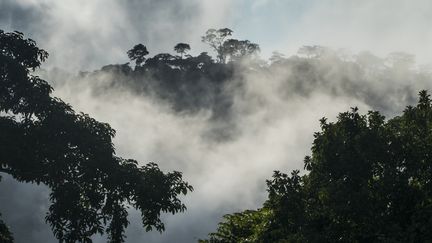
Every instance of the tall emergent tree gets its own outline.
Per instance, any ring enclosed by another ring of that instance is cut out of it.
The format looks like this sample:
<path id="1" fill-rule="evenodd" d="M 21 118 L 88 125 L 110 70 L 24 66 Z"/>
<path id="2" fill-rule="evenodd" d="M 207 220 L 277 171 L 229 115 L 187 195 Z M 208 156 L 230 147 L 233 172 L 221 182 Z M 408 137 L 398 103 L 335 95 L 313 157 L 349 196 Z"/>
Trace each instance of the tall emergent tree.
<path id="1" fill-rule="evenodd" d="M 9 229 L 5 223 L 0 219 L 0 242 L 7 243 L 11 243 L 13 242 L 13 238 L 11 232 L 10 233 Z"/>
<path id="2" fill-rule="evenodd" d="M 164 231 L 164 225 L 160 218 L 161 212 L 177 213 L 186 210 L 185 205 L 179 200 L 178 196 L 192 190 L 191 186 L 182 180 L 181 172 L 162 173 L 156 164 L 150 163 L 141 167 L 135 160 L 116 157 L 112 139 L 116 132 L 107 124 L 99 122 L 85 114 L 77 114 L 70 106 L 59 99 L 51 96 L 52 87 L 45 81 L 31 74 L 48 56 L 47 52 L 38 48 L 33 40 L 24 38 L 23 34 L 19 32 L 6 33 L 0 29 L 0 172 L 8 174 L 20 182 L 44 184 L 51 189 L 50 198 L 51 204 L 45 220 L 51 225 L 56 237 L 62 242 L 91 242 L 91 235 L 107 233 L 110 242 L 123 242 L 125 237 L 124 232 L 129 223 L 127 218 L 129 205 L 142 212 L 142 222 L 146 230 Z M 0 241 L 5 242 L 11 241 L 11 234 L 0 219 Z"/>
<path id="3" fill-rule="evenodd" d="M 181 55 L 181 59 L 183 59 L 183 55 L 188 51 L 191 49 L 189 44 L 183 43 L 178 43 L 174 48 L 175 51 Z"/>
<path id="4" fill-rule="evenodd" d="M 219 63 L 225 63 L 225 57 L 223 49 L 223 45 L 227 37 L 231 36 L 233 31 L 231 29 L 225 28 L 224 28 L 216 30 L 217 29 L 211 29 L 207 30 L 204 36 L 202 36 L 202 42 L 209 44 L 217 54 L 217 58 Z"/>
<path id="5" fill-rule="evenodd" d="M 130 59 L 136 63 L 136 66 L 140 66 L 144 63 L 146 59 L 145 56 L 149 54 L 149 53 L 146 46 L 142 44 L 136 44 L 131 50 L 127 51 L 127 54 Z"/>
<path id="6" fill-rule="evenodd" d="M 210 234 L 208 239 L 199 242 L 223 243 L 246 242 L 429 242 L 432 238 L 432 175 L 432 102 L 426 91 L 420 91 L 418 104 L 414 107 L 408 106 L 402 115 L 386 121 L 379 112 L 370 112 L 366 115 L 360 115 L 357 109 L 340 114 L 336 122 L 330 123 L 325 119 L 321 119 L 321 131 L 316 133 L 312 148 L 312 156 L 305 157 L 305 169 L 309 172 L 302 176 L 296 170 L 289 175 L 275 171 L 272 180 L 267 181 L 269 196 L 262 209 L 254 211 L 249 210 L 244 212 L 225 216 L 225 221 L 219 224 L 217 232 Z"/>
<path id="7" fill-rule="evenodd" d="M 202 38 L 202 42 L 209 44 L 212 49 L 217 53 L 217 59 L 219 63 L 225 63 L 230 60 L 232 61 L 236 61 L 246 57 L 250 57 L 255 56 L 260 50 L 259 45 L 248 40 L 226 39 L 232 35 L 233 31 L 227 28 L 217 30 L 215 29 L 209 29 Z"/>
<path id="8" fill-rule="evenodd" d="M 248 40 L 229 39 L 224 42 L 222 47 L 225 59 L 230 56 L 231 61 L 235 61 L 245 57 L 250 57 L 256 55 L 260 50 L 259 45 L 255 43 L 252 43 Z"/>

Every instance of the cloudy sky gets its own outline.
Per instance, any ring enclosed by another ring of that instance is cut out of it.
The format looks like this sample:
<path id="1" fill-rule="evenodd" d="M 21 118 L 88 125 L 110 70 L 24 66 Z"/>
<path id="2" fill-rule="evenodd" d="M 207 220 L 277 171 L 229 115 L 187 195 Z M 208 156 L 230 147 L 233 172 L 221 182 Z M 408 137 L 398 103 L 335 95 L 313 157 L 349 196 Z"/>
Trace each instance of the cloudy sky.
<path id="1" fill-rule="evenodd" d="M 383 56 L 392 51 L 403 51 L 416 54 L 419 61 L 423 63 L 431 61 L 426 53 L 431 53 L 432 32 L 430 24 L 432 20 L 432 3 L 427 0 L 415 0 L 411 1 L 399 0 L 351 0 L 218 0 L 130 0 L 126 1 L 106 0 L 67 0 L 63 1 L 49 0 L 0 0 L 0 27 L 7 30 L 19 30 L 26 33 L 52 54 L 46 67 L 58 66 L 72 70 L 97 68 L 107 63 L 119 63 L 128 61 L 125 52 L 135 44 L 142 43 L 147 45 L 151 53 L 169 52 L 177 42 L 189 42 L 196 54 L 206 48 L 200 41 L 200 36 L 209 28 L 229 27 L 234 30 L 235 38 L 248 39 L 261 45 L 263 56 L 267 57 L 276 50 L 292 55 L 300 46 L 317 44 L 354 51 L 367 50 Z"/>
<path id="2" fill-rule="evenodd" d="M 368 50 L 382 57 L 395 50 L 416 54 L 419 64 L 432 63 L 432 2 L 428 0 L 351 0 L 118 0 L 0 0 L 0 28 L 7 31 L 18 30 L 37 41 L 38 45 L 51 53 L 43 68 L 50 69 L 56 67 L 72 72 L 99 69 L 102 65 L 128 62 L 125 52 L 137 43 L 144 43 L 152 54 L 171 52 L 174 45 L 179 42 L 191 43 L 192 55 L 208 50 L 199 37 L 208 29 L 226 27 L 233 29 L 235 38 L 248 39 L 261 45 L 262 57 L 268 57 L 276 50 L 290 56 L 302 45 L 322 45 L 354 51 Z M 76 110 L 83 111 L 100 120 L 108 122 L 118 131 L 115 140 L 118 153 L 122 156 L 143 161 L 156 161 L 165 170 L 181 170 L 188 181 L 194 185 L 195 191 L 184 199 L 188 207 L 186 214 L 164 217 L 168 229 L 164 234 L 146 233 L 142 230 L 136 211 L 131 213 L 131 225 L 127 232 L 129 242 L 191 242 L 213 230 L 223 214 L 260 206 L 265 198 L 265 179 L 270 177 L 273 169 L 290 170 L 302 167 L 302 158 L 308 154 L 313 132 L 319 129 L 318 120 L 324 116 L 334 118 L 338 113 L 357 105 L 364 111 L 371 107 L 352 97 L 335 97 L 319 91 L 308 97 L 298 97 L 287 100 L 277 96 L 277 86 L 266 85 L 262 81 L 265 77 L 246 77 L 248 84 L 245 93 L 236 97 L 234 108 L 236 112 L 235 123 L 240 125 L 240 135 L 230 142 L 216 144 L 205 140 L 202 135 L 214 124 L 209 124 L 209 114 L 205 112 L 190 116 L 177 115 L 163 105 L 155 103 L 151 97 L 136 97 L 118 90 L 94 98 L 89 80 L 68 83 L 56 89 L 55 94 L 73 105 Z M 10 177 L 5 177 L 0 186 L 0 210 L 14 232 L 18 242 L 56 242 L 44 220 L 47 204 L 48 189 L 32 185 L 18 185 Z M 281 82 L 275 74 L 273 82 L 277 84 Z M 258 105 L 250 100 L 260 100 Z M 385 91 L 387 83 L 380 88 Z"/>

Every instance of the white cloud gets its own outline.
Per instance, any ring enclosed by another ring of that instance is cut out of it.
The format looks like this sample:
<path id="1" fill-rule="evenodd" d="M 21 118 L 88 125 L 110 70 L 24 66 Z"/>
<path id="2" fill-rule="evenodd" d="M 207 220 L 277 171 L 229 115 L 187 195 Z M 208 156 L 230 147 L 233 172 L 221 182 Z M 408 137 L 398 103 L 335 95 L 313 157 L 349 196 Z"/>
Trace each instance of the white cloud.
<path id="1" fill-rule="evenodd" d="M 300 20 L 295 24 L 293 28 L 286 31 L 283 45 L 292 51 L 302 45 L 309 44 L 316 44 L 325 45 L 337 48 L 346 48 L 354 51 L 369 50 L 379 55 L 384 56 L 393 51 L 403 51 L 415 54 L 420 62 L 431 62 L 432 43 L 432 34 L 429 30 L 432 19 L 432 2 L 425 0 L 401 1 L 390 0 L 376 1 L 370 0 L 360 1 L 325 0 L 312 3 L 309 8 L 304 11 Z"/>
<path id="2" fill-rule="evenodd" d="M 432 3 L 426 0 L 399 1 L 391 0 L 374 1 L 370 0 L 358 1 L 331 0 L 315 1 L 284 1 L 258 0 L 246 2 L 253 11 L 245 11 L 232 1 L 196 0 L 141 0 L 121 1 L 107 0 L 45 1 L 19 0 L 12 10 L 0 16 L 0 27 L 7 28 L 24 27 L 34 39 L 51 53 L 47 67 L 58 66 L 68 70 L 95 69 L 105 64 L 127 62 L 126 50 L 139 42 L 145 43 L 152 54 L 170 51 L 177 42 L 186 42 L 191 44 L 193 52 L 197 53 L 205 47 L 200 41 L 200 36 L 209 28 L 230 27 L 243 38 L 258 36 L 267 41 L 262 46 L 263 51 L 269 53 L 275 49 L 284 50 L 292 55 L 301 45 L 319 44 L 356 51 L 366 49 L 382 55 L 395 50 L 401 50 L 416 54 L 421 61 L 431 61 L 432 45 L 432 34 L 429 30 L 432 19 Z M 264 181 L 276 169 L 286 170 L 301 168 L 303 156 L 309 153 L 313 132 L 318 130 L 318 119 L 324 116 L 334 118 L 337 113 L 353 106 L 360 106 L 364 112 L 368 107 L 360 101 L 349 97 L 333 97 L 329 94 L 317 92 L 307 97 L 284 99 L 279 96 L 279 88 L 289 73 L 269 77 L 261 76 L 246 76 L 246 93 L 237 94 L 234 107 L 236 123 L 240 125 L 240 135 L 230 142 L 222 143 L 211 143 L 203 137 L 211 125 L 206 112 L 191 116 L 178 115 L 149 97 L 136 97 L 124 92 L 94 96 L 88 86 L 92 79 L 76 83 L 72 82 L 56 90 L 56 94 L 72 104 L 77 110 L 89 113 L 96 118 L 110 123 L 118 132 L 115 142 L 120 155 L 137 159 L 142 162 L 157 161 L 164 170 L 183 170 L 186 180 L 194 185 L 196 190 L 185 199 L 189 209 L 187 213 L 166 217 L 168 231 L 161 235 L 154 233 L 146 234 L 138 223 L 128 230 L 129 240 L 146 238 L 151 242 L 167 242 L 174 237 L 180 242 L 189 242 L 195 236 L 201 237 L 212 230 L 221 215 L 235 210 L 258 207 L 266 197 Z M 372 86 L 384 92 L 388 89 L 387 84 L 380 83 Z M 235 28 L 249 25 L 245 32 Z M 249 26 L 253 21 L 264 24 L 258 26 Z M 132 222 L 137 222 L 136 214 Z"/>

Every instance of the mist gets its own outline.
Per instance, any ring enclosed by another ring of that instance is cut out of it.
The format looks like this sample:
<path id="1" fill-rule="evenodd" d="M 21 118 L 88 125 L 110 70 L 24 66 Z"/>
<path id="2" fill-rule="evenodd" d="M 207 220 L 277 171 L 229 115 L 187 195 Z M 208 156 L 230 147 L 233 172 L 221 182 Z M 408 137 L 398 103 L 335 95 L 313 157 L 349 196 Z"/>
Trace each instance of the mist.
<path id="1" fill-rule="evenodd" d="M 297 16 L 299 26 L 283 29 L 285 17 L 273 25 L 280 27 L 280 33 L 251 32 L 239 18 L 245 14 L 235 7 L 241 5 L 226 1 L 216 4 L 210 1 L 183 0 L 179 1 L 129 1 L 124 4 L 114 1 L 77 1 L 67 4 L 47 0 L 42 2 L 5 0 L 0 2 L 0 27 L 7 30 L 18 29 L 36 40 L 40 46 L 50 52 L 50 59 L 37 74 L 54 86 L 54 95 L 71 104 L 75 110 L 87 113 L 98 120 L 109 123 L 117 132 L 114 141 L 118 156 L 137 159 L 140 163 L 155 162 L 165 171 L 177 170 L 182 172 L 186 181 L 193 185 L 195 190 L 183 198 L 188 209 L 185 213 L 162 216 L 167 228 L 164 233 L 146 232 L 141 226 L 139 213 L 131 210 L 126 242 L 193 242 L 213 231 L 224 214 L 260 207 L 267 196 L 265 180 L 271 177 L 273 170 L 289 171 L 303 168 L 303 157 L 309 155 L 314 133 L 319 130 L 319 119 L 326 116 L 331 122 L 341 112 L 357 106 L 363 114 L 370 110 L 378 110 L 390 118 L 400 113 L 406 105 L 415 104 L 418 90 L 431 88 L 430 70 L 421 66 L 431 60 L 426 50 L 430 50 L 429 39 L 422 26 L 415 30 L 386 28 L 385 38 L 388 42 L 402 31 L 412 34 L 384 47 L 383 40 L 376 43 L 371 36 L 379 30 L 355 21 L 369 16 L 369 9 L 383 5 L 365 1 L 360 8 L 351 4 L 341 4 L 331 11 L 325 5 L 313 3 L 296 7 L 304 10 L 303 16 Z M 277 62 L 264 60 L 259 66 L 246 62 L 234 67 L 234 76 L 221 87 L 229 99 L 228 113 L 221 115 L 214 108 L 217 102 L 194 109 L 175 109 L 176 99 L 164 99 L 158 96 L 158 90 L 139 92 L 128 84 L 128 77 L 102 68 L 106 64 L 128 62 L 125 52 L 137 43 L 142 42 L 151 47 L 151 55 L 171 49 L 177 41 L 189 42 L 193 48 L 192 54 L 208 50 L 199 39 L 206 29 L 217 26 L 239 26 L 238 35 L 259 42 L 265 59 L 275 49 L 283 50 L 286 56 Z M 20 184 L 9 177 L 3 177 L 0 187 L 1 213 L 11 229 L 17 242 L 57 242 L 43 219 L 48 206 L 48 189 L 43 186 Z M 321 44 L 334 47 L 332 53 L 319 58 L 308 58 L 296 53 L 297 49 L 306 44 Z M 407 66 L 392 62 L 386 55 L 393 51 L 408 51 L 419 57 L 420 63 L 412 63 Z M 281 1 L 253 1 L 250 12 L 282 5 Z M 339 16 L 323 23 L 324 28 L 315 27 L 316 20 L 328 16 Z M 409 16 L 412 25 L 432 16 Z M 348 13 L 355 13 L 345 27 L 336 20 L 346 18 Z M 415 1 L 414 7 L 431 8 L 425 1 Z M 388 18 L 397 26 L 397 17 L 389 13 Z M 402 11 L 406 5 L 397 3 L 393 8 Z M 351 54 L 334 48 L 351 47 Z M 97 236 L 94 242 L 105 242 L 105 238 Z M 336 31 L 328 37 L 321 38 L 329 33 L 323 30 Z M 370 50 L 380 57 L 361 51 Z M 270 44 L 271 36 L 279 38 Z M 419 48 L 422 43 L 426 49 Z"/>

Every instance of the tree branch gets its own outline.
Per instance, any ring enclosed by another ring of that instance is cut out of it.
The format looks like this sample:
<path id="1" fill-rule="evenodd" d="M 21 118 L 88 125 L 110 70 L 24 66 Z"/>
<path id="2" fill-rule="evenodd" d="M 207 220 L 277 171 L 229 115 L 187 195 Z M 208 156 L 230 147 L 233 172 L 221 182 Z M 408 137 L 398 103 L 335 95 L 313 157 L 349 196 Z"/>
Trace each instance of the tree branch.
<path id="1" fill-rule="evenodd" d="M 0 167 L 0 172 L 7 173 L 5 174 L 10 174 L 11 175 L 12 174 L 12 170 L 3 168 Z"/>

